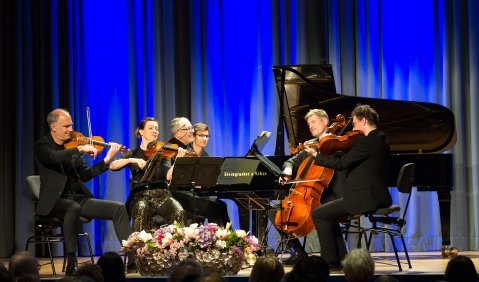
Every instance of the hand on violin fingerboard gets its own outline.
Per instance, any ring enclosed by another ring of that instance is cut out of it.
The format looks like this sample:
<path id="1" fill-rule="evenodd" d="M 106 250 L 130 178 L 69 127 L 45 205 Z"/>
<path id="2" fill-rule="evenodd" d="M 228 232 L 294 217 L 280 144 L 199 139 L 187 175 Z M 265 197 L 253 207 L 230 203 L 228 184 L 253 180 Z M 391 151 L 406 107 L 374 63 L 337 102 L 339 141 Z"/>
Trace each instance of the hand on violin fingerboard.
<path id="1" fill-rule="evenodd" d="M 77 147 L 80 153 L 90 155 L 94 160 L 96 157 L 97 153 L 97 149 L 92 146 L 88 144 L 86 145 L 80 145 Z"/>
<path id="2" fill-rule="evenodd" d="M 110 147 L 105 158 L 104 159 L 105 163 L 108 164 L 120 150 L 121 149 L 121 145 L 117 143 L 110 142 Z"/>

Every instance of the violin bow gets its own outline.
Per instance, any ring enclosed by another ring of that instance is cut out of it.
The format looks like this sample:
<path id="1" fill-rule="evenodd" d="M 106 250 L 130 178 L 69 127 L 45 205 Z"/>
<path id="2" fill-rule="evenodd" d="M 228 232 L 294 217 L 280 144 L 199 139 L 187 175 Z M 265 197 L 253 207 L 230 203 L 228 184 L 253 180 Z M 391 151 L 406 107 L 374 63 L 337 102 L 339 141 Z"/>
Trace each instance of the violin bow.
<path id="1" fill-rule="evenodd" d="M 86 109 L 87 119 L 88 126 L 89 140 L 89 144 L 93 146 L 92 131 L 91 124 L 90 113 L 90 109 L 87 105 Z"/>

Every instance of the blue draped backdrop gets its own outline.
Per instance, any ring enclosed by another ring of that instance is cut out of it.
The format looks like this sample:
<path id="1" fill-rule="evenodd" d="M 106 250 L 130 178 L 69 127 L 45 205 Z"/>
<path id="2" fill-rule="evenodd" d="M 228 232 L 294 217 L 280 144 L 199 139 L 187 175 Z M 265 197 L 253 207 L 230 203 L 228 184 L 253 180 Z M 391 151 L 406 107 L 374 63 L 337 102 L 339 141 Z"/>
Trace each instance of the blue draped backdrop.
<path id="1" fill-rule="evenodd" d="M 51 15 L 51 20 L 42 28 L 51 35 L 48 45 L 50 72 L 44 75 L 51 85 L 50 108 L 65 107 L 71 111 L 76 131 L 88 133 L 85 107 L 90 107 L 93 134 L 132 147 L 138 146 L 134 131 L 142 117 L 153 116 L 160 120 L 160 140 L 169 139 L 169 121 L 176 116 L 187 116 L 193 123 L 204 122 L 211 127 L 211 138 L 207 150 L 213 156 L 244 156 L 252 140 L 263 130 L 274 132 L 263 154 L 273 155 L 278 118 L 278 101 L 271 65 L 329 63 L 333 65 L 337 91 L 345 95 L 438 103 L 451 109 L 456 115 L 458 142 L 451 152 L 455 154 L 455 191 L 452 195 L 451 234 L 453 244 L 462 249 L 478 249 L 478 163 L 477 127 L 478 115 L 478 46 L 479 6 L 475 0 L 463 1 L 432 0 L 428 1 L 334 1 L 305 1 L 283 0 L 274 1 L 168 0 L 63 1 L 51 0 L 45 5 L 26 0 L 18 2 L 17 7 L 21 12 L 17 20 L 22 35 L 19 41 L 18 64 L 22 70 L 18 75 L 24 86 L 18 89 L 17 117 L 26 125 L 45 118 L 46 110 L 21 117 L 29 108 L 27 101 L 33 101 L 37 91 L 28 87 L 32 72 L 31 41 L 40 39 L 30 30 L 29 16 L 34 9 L 41 10 L 40 16 Z M 416 193 L 413 198 L 405 231 L 410 251 L 441 249 L 441 234 L 436 193 Z M 129 170 L 108 172 L 87 184 L 96 197 L 124 202 L 129 192 L 128 185 Z M 93 236 L 95 253 L 120 249 L 111 222 L 95 221 L 84 228 Z M 16 245 L 22 248 L 27 234 L 32 233 L 31 221 L 21 220 L 33 209 L 21 191 L 16 195 Z M 34 173 L 33 158 L 27 154 L 17 160 L 16 190 L 24 191 L 24 177 Z M 47 132 L 45 127 L 16 136 L 21 148 L 31 152 L 32 140 Z M 381 237 L 374 242 L 373 250 L 391 250 L 388 241 Z M 230 217 L 238 228 L 236 206 L 228 200 Z M 395 189 L 391 189 L 395 203 L 405 202 Z"/>

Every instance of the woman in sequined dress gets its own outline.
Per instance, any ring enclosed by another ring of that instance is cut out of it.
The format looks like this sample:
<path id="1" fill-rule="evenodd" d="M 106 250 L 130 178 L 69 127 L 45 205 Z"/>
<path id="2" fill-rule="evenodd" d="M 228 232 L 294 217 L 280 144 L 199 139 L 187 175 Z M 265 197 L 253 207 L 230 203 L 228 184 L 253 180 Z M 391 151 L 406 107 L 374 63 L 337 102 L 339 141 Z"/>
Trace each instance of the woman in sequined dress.
<path id="1" fill-rule="evenodd" d="M 126 205 L 129 213 L 133 220 L 132 231 L 150 230 L 159 224 L 172 224 L 175 220 L 181 224 L 185 224 L 186 216 L 185 212 L 181 205 L 174 199 L 169 190 L 166 176 L 171 167 L 170 160 L 162 159 L 160 164 L 154 172 L 154 184 L 146 186 L 139 183 L 145 172 L 145 166 L 148 160 L 145 154 L 149 143 L 157 141 L 159 132 L 158 123 L 154 118 L 147 117 L 141 121 L 136 131 L 137 138 L 141 138 L 141 146 L 134 150 L 129 154 L 112 162 L 110 166 L 110 170 L 119 170 L 127 166 L 129 167 L 131 172 L 130 185 L 130 193 Z M 186 151 L 178 149 L 178 156 L 184 155 Z"/>

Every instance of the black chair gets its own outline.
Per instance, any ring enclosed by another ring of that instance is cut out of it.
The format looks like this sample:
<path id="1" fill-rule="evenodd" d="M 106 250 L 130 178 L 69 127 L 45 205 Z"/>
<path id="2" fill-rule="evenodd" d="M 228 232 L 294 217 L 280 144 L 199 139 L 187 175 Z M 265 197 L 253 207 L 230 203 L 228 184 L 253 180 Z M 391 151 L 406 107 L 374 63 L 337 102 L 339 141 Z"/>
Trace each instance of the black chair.
<path id="1" fill-rule="evenodd" d="M 374 213 L 366 215 L 373 226 L 370 228 L 363 228 L 363 232 L 369 232 L 369 236 L 366 241 L 367 247 L 369 249 L 373 234 L 383 233 L 388 235 L 391 239 L 393 248 L 399 269 L 402 272 L 402 268 L 394 238 L 398 236 L 401 240 L 409 268 L 412 268 L 406 244 L 403 236 L 402 229 L 406 223 L 405 219 L 411 197 L 414 178 L 415 163 L 406 163 L 400 170 L 397 181 L 397 189 L 402 193 L 409 194 L 405 205 L 401 217 L 397 216 L 401 212 L 401 207 L 397 205 L 393 205 L 387 208 L 381 208 L 375 211 Z"/>
<path id="2" fill-rule="evenodd" d="M 50 216 L 42 216 L 35 213 L 35 225 L 36 235 L 28 237 L 25 250 L 28 250 L 29 244 L 46 244 L 50 259 L 50 263 L 52 267 L 53 275 L 56 276 L 56 272 L 52 252 L 52 243 L 64 243 L 63 230 L 63 221 L 57 218 Z M 27 191 L 32 200 L 35 202 L 35 206 L 39 199 L 40 189 L 40 175 L 33 175 L 26 178 L 27 186 Z M 93 254 L 89 234 L 84 232 L 79 234 L 79 239 L 83 237 L 87 242 L 89 250 L 89 255 L 91 259 L 91 263 L 94 263 Z M 90 222 L 90 220 L 81 216 L 80 221 L 81 224 Z M 66 262 L 66 256 L 64 255 L 63 267 L 62 271 L 65 272 Z M 54 233 L 60 227 L 61 232 L 56 234 Z"/>

